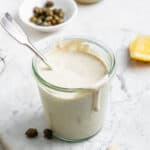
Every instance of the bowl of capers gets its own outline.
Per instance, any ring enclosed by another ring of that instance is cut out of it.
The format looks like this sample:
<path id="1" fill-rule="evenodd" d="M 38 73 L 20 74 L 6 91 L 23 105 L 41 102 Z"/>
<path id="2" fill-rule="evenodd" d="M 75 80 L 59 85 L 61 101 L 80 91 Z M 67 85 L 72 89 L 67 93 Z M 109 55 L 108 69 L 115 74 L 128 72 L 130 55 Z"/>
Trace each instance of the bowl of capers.
<path id="1" fill-rule="evenodd" d="M 69 23 L 74 18 L 77 13 L 77 7 L 76 3 L 72 0 L 25 0 L 20 7 L 19 12 L 19 17 L 22 21 L 22 22 L 31 27 L 37 30 L 46 32 L 50 32 L 55 31 L 63 27 Z"/>

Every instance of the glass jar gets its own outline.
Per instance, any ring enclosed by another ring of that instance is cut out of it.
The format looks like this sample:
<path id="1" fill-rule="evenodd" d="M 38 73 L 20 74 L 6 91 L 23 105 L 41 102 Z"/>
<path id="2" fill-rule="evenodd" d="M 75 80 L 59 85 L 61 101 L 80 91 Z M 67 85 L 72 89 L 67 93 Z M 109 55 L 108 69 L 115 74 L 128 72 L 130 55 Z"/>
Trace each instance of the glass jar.
<path id="1" fill-rule="evenodd" d="M 101 0 L 75 0 L 79 3 L 84 4 L 90 4 L 99 2 Z"/>
<path id="2" fill-rule="evenodd" d="M 82 88 L 71 88 L 59 87 L 48 82 L 43 78 L 40 75 L 37 68 L 40 60 L 36 57 L 33 58 L 32 67 L 35 78 L 38 84 L 40 94 L 48 124 L 50 129 L 53 130 L 54 136 L 60 139 L 67 141 L 72 141 L 74 142 L 83 140 L 93 136 L 101 130 L 104 122 L 105 115 L 105 111 L 107 107 L 107 100 L 108 86 L 111 78 L 114 73 L 115 67 L 115 58 L 111 50 L 107 49 L 103 44 L 87 39 L 79 38 L 73 37 L 75 38 L 70 38 L 64 39 L 61 41 L 76 40 L 81 40 L 88 44 L 96 54 L 98 54 L 101 59 L 107 67 L 108 72 L 106 76 L 100 81 L 99 88 L 95 90 L 96 89 L 90 88 L 86 89 Z M 49 47 L 44 51 L 49 51 L 51 46 L 47 46 Z M 52 45 L 51 43 L 48 45 Z"/>

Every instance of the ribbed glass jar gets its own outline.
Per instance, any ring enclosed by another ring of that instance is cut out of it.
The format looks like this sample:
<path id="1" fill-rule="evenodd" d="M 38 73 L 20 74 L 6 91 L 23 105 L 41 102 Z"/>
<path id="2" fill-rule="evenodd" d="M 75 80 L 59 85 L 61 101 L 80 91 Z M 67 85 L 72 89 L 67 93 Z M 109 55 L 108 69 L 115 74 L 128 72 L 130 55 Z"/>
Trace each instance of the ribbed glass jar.
<path id="1" fill-rule="evenodd" d="M 115 58 L 111 50 L 110 50 L 104 46 L 100 42 L 96 42 L 92 40 L 84 38 L 78 38 L 75 37 L 71 38 L 64 39 L 61 41 L 81 40 L 85 42 L 92 47 L 93 52 L 97 53 L 98 55 L 103 61 L 107 65 L 108 73 L 100 81 L 100 86 L 96 91 L 92 89 L 88 88 L 89 89 L 83 88 L 73 88 L 59 87 L 48 82 L 41 76 L 38 70 L 39 61 L 41 61 L 36 57 L 34 57 L 32 67 L 35 78 L 37 82 L 43 106 L 49 127 L 57 138 L 67 141 L 71 141 L 74 142 L 84 140 L 94 135 L 101 130 L 104 122 L 105 116 L 105 111 L 107 107 L 107 94 L 109 91 L 108 86 L 113 75 L 115 71 Z M 92 109 L 95 103 L 99 105 L 99 109 Z M 51 46 L 51 42 L 46 51 L 49 51 Z"/>

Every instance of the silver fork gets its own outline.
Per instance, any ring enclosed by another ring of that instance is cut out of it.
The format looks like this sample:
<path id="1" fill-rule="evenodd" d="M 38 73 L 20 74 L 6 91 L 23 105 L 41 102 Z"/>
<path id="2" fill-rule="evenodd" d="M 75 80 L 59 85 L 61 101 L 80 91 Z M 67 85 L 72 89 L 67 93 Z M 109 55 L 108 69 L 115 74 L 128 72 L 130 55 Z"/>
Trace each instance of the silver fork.
<path id="1" fill-rule="evenodd" d="M 52 69 L 47 60 L 37 49 L 33 46 L 28 37 L 23 30 L 16 22 L 8 12 L 6 13 L 5 14 L 1 16 L 0 21 L 1 26 L 2 26 L 7 33 L 18 42 L 23 45 L 27 47 L 33 51 L 31 52 L 34 52 L 44 63 L 45 64 L 47 65 L 49 69 Z"/>

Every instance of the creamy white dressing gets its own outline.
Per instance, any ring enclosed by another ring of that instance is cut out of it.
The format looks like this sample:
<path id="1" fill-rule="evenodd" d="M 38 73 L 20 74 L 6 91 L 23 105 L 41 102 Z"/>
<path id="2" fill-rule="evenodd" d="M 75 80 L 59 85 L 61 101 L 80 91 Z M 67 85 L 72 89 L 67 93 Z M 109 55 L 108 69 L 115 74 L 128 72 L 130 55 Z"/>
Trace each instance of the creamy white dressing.
<path id="1" fill-rule="evenodd" d="M 94 56 L 87 54 L 83 52 L 73 52 L 55 51 L 46 55 L 50 64 L 52 65 L 53 69 L 54 70 L 44 69 L 40 69 L 40 75 L 48 82 L 52 84 L 60 87 L 71 88 L 89 88 L 93 86 L 105 76 L 107 72 L 106 73 L 106 68 L 102 62 Z"/>

